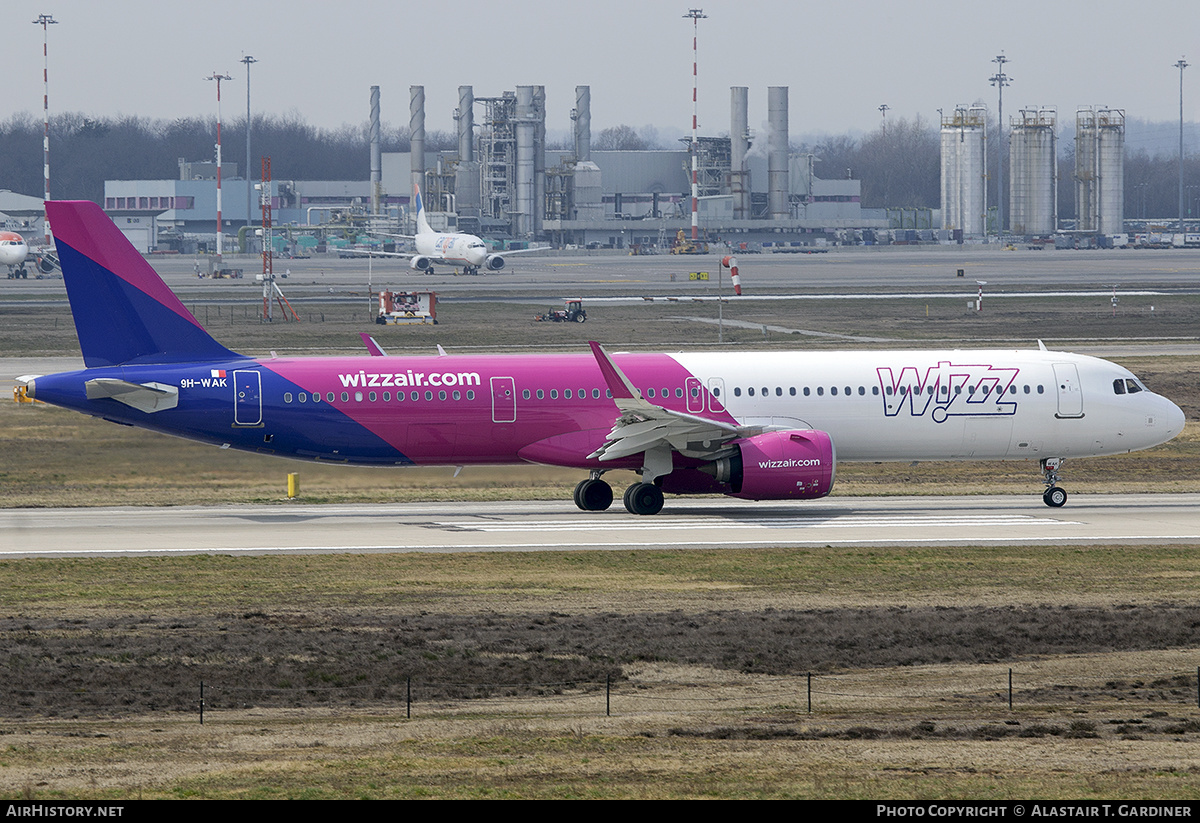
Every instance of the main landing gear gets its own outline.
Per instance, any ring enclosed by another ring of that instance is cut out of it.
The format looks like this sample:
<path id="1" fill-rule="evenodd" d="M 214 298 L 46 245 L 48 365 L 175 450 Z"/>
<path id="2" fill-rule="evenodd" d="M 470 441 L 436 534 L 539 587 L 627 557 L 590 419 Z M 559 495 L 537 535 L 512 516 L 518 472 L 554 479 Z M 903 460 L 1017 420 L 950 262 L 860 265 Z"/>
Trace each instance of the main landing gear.
<path id="1" fill-rule="evenodd" d="M 600 472 L 592 472 L 593 476 L 580 482 L 575 488 L 573 498 L 578 508 L 585 511 L 606 511 L 612 504 L 614 497 L 611 485 L 599 478 Z M 626 509 L 632 514 L 645 515 L 657 514 L 664 506 L 664 496 L 660 488 L 653 483 L 638 482 L 629 486 L 624 493 L 623 502 Z"/>
<path id="2" fill-rule="evenodd" d="M 601 511 L 606 510 L 611 506 L 613 499 L 613 492 L 611 486 L 600 478 L 603 472 L 593 471 L 588 479 L 581 481 L 574 489 L 574 503 L 583 511 Z"/>
<path id="3" fill-rule="evenodd" d="M 653 483 L 639 482 L 631 485 L 626 489 L 623 500 L 625 507 L 630 513 L 640 515 L 650 515 L 657 514 L 662 508 L 664 504 L 664 498 L 663 493 L 659 487 Z"/>
<path id="4" fill-rule="evenodd" d="M 1062 507 L 1067 499 L 1067 492 L 1057 485 L 1060 479 L 1059 469 L 1063 461 L 1063 458 L 1044 458 L 1040 462 L 1043 480 L 1047 487 L 1043 495 L 1043 501 L 1048 506 L 1056 508 Z"/>

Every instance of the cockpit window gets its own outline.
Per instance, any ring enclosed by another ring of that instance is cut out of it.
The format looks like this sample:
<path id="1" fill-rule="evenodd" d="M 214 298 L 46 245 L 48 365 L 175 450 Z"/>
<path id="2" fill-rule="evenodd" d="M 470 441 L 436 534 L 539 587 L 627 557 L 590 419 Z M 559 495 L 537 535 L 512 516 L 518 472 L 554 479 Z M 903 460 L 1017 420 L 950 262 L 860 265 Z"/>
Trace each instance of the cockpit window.
<path id="1" fill-rule="evenodd" d="M 1122 395 L 1126 393 L 1125 382 L 1121 377 L 1113 381 L 1113 385 L 1114 393 L 1118 395 Z"/>
<path id="2" fill-rule="evenodd" d="M 1113 385 L 1114 393 L 1118 395 L 1139 393 L 1147 390 L 1141 385 L 1139 381 L 1131 378 L 1118 378 L 1113 381 Z"/>
<path id="3" fill-rule="evenodd" d="M 1133 379 L 1126 379 L 1127 389 L 1128 393 L 1131 394 L 1143 391 L 1144 389 L 1139 382 Z"/>

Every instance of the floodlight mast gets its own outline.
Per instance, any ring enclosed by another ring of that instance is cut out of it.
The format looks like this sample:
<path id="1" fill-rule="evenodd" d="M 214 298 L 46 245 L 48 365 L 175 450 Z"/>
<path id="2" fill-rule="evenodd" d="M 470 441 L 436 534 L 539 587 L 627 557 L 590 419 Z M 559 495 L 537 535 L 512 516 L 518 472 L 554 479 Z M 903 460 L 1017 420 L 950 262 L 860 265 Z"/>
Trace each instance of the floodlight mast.
<path id="1" fill-rule="evenodd" d="M 1010 60 L 1002 53 L 991 60 L 999 66 L 997 71 L 988 81 L 998 87 L 998 135 L 999 139 L 997 193 L 998 219 L 998 233 L 1003 234 L 1005 230 L 1004 178 L 1005 134 L 1003 116 L 1003 88 L 1011 84 L 1012 78 L 1006 75 L 1004 71 L 1004 65 Z"/>
<path id="2" fill-rule="evenodd" d="M 693 37 L 693 98 L 692 137 L 690 146 L 692 183 L 691 184 L 692 204 L 691 227 L 691 238 L 693 242 L 698 241 L 698 166 L 699 146 L 697 132 L 698 125 L 697 94 L 698 75 L 697 71 L 698 59 L 697 45 L 698 41 L 698 20 L 707 17 L 700 8 L 692 8 L 682 17 L 692 19 L 694 28 Z"/>
<path id="3" fill-rule="evenodd" d="M 44 67 L 43 71 L 44 93 L 44 135 L 43 140 L 44 162 L 44 202 L 50 200 L 49 129 L 48 106 L 48 25 L 59 23 L 51 15 L 41 14 L 32 23 L 43 26 L 43 47 Z M 50 246 L 52 242 L 51 229 L 49 220 L 44 217 L 43 221 L 45 245 Z"/>
<path id="4" fill-rule="evenodd" d="M 223 250 L 222 195 L 222 186 L 221 128 L 220 85 L 222 80 L 232 80 L 231 76 L 215 72 L 206 80 L 215 80 L 217 92 L 217 115 L 216 170 L 216 215 L 217 219 L 216 254 L 218 263 L 221 259 Z"/>
<path id="5" fill-rule="evenodd" d="M 247 210 L 246 223 L 246 232 L 248 239 L 253 216 L 252 202 L 251 145 L 251 83 L 250 70 L 253 63 L 258 62 L 252 55 L 245 55 L 241 61 L 246 67 L 246 164 L 245 169 Z"/>

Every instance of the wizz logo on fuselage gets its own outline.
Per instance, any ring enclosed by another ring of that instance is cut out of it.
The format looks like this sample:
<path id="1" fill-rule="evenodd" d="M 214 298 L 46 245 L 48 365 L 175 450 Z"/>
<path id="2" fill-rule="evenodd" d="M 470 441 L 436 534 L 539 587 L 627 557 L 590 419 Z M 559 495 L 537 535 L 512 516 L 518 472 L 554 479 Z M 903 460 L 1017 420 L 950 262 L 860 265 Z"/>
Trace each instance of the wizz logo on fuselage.
<path id="1" fill-rule="evenodd" d="M 965 365 L 942 361 L 921 373 L 918 367 L 902 367 L 897 375 L 890 367 L 876 368 L 884 402 L 885 417 L 897 417 L 907 410 L 908 415 L 915 417 L 929 416 L 938 424 L 953 416 L 1014 415 L 1018 404 L 1013 386 L 1019 372 L 1018 368 L 1000 368 L 985 364 Z"/>

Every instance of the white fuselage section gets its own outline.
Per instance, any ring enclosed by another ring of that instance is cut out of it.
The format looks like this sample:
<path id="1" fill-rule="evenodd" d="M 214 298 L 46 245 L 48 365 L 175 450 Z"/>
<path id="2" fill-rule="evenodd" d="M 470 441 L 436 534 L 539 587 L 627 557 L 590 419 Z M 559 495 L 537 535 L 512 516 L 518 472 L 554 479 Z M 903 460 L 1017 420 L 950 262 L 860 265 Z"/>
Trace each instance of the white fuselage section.
<path id="1" fill-rule="evenodd" d="M 720 405 L 742 424 L 791 429 L 816 429 L 828 432 L 836 445 L 838 460 L 854 461 L 1033 459 L 1114 454 L 1152 447 L 1181 433 L 1184 413 L 1171 401 L 1145 389 L 1131 372 L 1110 362 L 1086 356 L 1046 351 L 947 350 L 673 355 L 708 391 L 688 400 L 690 413 L 709 414 L 719 410 L 696 405 Z"/>
<path id="2" fill-rule="evenodd" d="M 488 248 L 481 238 L 472 235 L 459 233 L 428 232 L 417 234 L 413 240 L 418 255 L 451 265 L 473 268 L 479 268 L 485 265 L 488 255 Z"/>

